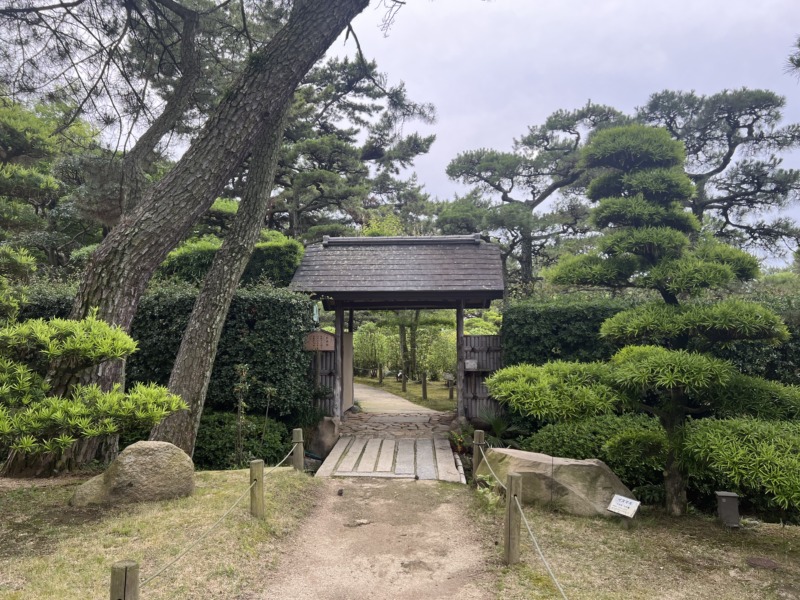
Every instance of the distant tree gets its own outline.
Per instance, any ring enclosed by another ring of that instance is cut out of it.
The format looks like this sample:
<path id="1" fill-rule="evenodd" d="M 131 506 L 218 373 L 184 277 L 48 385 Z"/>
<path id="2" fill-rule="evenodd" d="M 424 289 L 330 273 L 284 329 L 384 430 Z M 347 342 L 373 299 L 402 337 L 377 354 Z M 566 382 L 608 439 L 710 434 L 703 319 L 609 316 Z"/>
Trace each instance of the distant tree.
<path id="1" fill-rule="evenodd" d="M 800 124 L 781 124 L 786 99 L 770 91 L 742 89 L 728 90 L 707 96 L 689 92 L 664 91 L 651 96 L 646 105 L 637 110 L 637 118 L 645 123 L 666 128 L 674 138 L 683 142 L 686 150 L 686 171 L 695 185 L 695 194 L 683 202 L 701 222 L 704 230 L 710 232 L 717 238 L 740 247 L 758 249 L 778 257 L 796 249 L 800 240 L 800 226 L 791 218 L 783 215 L 788 208 L 800 205 L 800 170 L 781 168 L 780 153 L 800 147 Z"/>
<path id="2" fill-rule="evenodd" d="M 591 131 L 626 120 L 618 110 L 589 102 L 584 108 L 572 111 L 558 111 L 550 116 L 543 125 L 530 127 L 527 134 L 515 143 L 513 152 L 500 152 L 495 150 L 483 149 L 461 153 L 446 167 L 449 178 L 474 186 L 481 193 L 493 199 L 491 228 L 503 231 L 500 241 L 506 245 L 506 254 L 515 256 L 520 266 L 520 277 L 523 285 L 529 285 L 533 279 L 534 247 L 556 235 L 574 230 L 580 226 L 576 211 L 551 209 L 553 213 L 548 218 L 540 219 L 533 212 L 573 186 L 580 186 L 585 170 L 578 162 L 579 151 Z"/>

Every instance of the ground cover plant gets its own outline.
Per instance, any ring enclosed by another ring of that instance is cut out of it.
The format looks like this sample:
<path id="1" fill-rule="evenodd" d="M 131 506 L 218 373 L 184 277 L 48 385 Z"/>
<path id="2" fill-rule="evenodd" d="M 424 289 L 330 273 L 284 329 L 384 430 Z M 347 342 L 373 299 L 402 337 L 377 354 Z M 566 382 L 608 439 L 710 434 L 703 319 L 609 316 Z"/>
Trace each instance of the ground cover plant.
<path id="1" fill-rule="evenodd" d="M 0 502 L 5 516 L 0 523 L 0 537 L 4 542 L 0 551 L 0 597 L 12 600 L 101 598 L 107 596 L 111 565 L 118 560 L 129 559 L 139 561 L 142 581 L 151 576 L 193 541 L 221 516 L 248 487 L 248 471 L 206 472 L 196 474 L 196 490 L 191 497 L 171 501 L 115 507 L 73 508 L 65 504 L 76 488 L 74 484 L 12 489 L 8 481 L 0 483 Z M 187 556 L 142 590 L 143 597 L 158 599 L 230 598 L 254 589 L 278 558 L 278 542 L 292 531 L 314 503 L 318 481 L 283 467 L 269 476 L 265 492 L 265 519 L 257 520 L 250 517 L 247 496 L 209 537 L 196 546 Z"/>

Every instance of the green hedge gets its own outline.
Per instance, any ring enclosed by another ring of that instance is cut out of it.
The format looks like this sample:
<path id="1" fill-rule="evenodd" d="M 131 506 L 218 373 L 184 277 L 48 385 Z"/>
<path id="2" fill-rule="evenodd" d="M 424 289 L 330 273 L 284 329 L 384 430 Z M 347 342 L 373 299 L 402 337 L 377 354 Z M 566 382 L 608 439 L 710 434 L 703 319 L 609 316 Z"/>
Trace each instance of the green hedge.
<path id="1" fill-rule="evenodd" d="M 264 231 L 259 242 L 255 246 L 250 260 L 242 276 L 242 284 L 251 284 L 267 278 L 275 286 L 284 287 L 289 284 L 295 271 L 299 265 L 304 251 L 302 244 L 275 231 Z M 223 240 L 213 235 L 208 235 L 186 241 L 169 254 L 158 270 L 157 275 L 162 278 L 170 278 L 193 283 L 201 281 L 211 267 L 216 253 L 222 245 Z"/>
<path id="2" fill-rule="evenodd" d="M 544 302 L 528 300 L 512 304 L 504 310 L 502 328 L 504 364 L 509 365 L 524 363 L 540 365 L 553 360 L 589 362 L 607 360 L 618 348 L 597 336 L 603 321 L 630 307 L 630 302 L 600 298 Z M 725 348 L 714 347 L 711 352 L 714 356 L 731 362 L 741 373 L 800 386 L 800 307 L 784 298 L 744 297 L 759 302 L 777 312 L 786 323 L 790 333 L 790 339 L 781 345 L 772 345 L 761 342 L 736 342 Z"/>
<path id="3" fill-rule="evenodd" d="M 524 363 L 540 365 L 552 360 L 591 362 L 609 359 L 616 349 L 612 344 L 599 337 L 600 325 L 608 318 L 629 307 L 629 302 L 599 298 L 594 300 L 551 301 L 547 302 L 528 300 L 512 304 L 504 310 L 501 334 L 503 342 L 504 364 L 509 365 Z"/>
<path id="4" fill-rule="evenodd" d="M 291 446 L 287 427 L 282 423 L 269 419 L 265 420 L 263 416 L 247 415 L 242 421 L 243 445 L 243 461 L 238 463 L 236 453 L 237 415 L 232 413 L 205 411 L 202 416 L 193 458 L 196 467 L 200 469 L 219 470 L 244 467 L 253 459 L 263 459 L 267 465 L 277 464 L 288 452 Z"/>
<path id="5" fill-rule="evenodd" d="M 310 409 L 312 387 L 309 376 L 310 354 L 302 350 L 304 334 L 312 328 L 312 303 L 306 296 L 263 285 L 238 289 L 232 303 L 219 345 L 206 403 L 206 407 L 233 412 L 237 404 L 232 390 L 237 380 L 233 365 L 245 363 L 250 365 L 251 386 L 246 402 L 252 412 L 263 414 L 266 408 L 267 396 L 271 391 L 270 415 L 281 416 L 292 422 L 301 422 Z M 197 294 L 196 288 L 186 284 L 162 284 L 149 291 L 143 298 L 131 329 L 131 335 L 139 343 L 139 350 L 127 360 L 127 383 L 154 381 L 166 385 Z M 31 290 L 23 318 L 68 316 L 74 295 L 74 288 L 52 285 Z"/>

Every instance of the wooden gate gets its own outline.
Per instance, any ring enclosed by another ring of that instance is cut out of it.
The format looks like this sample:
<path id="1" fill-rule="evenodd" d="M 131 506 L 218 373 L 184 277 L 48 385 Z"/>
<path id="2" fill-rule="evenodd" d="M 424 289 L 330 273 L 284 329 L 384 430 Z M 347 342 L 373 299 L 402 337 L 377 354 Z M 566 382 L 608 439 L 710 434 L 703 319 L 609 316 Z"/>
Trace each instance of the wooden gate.
<path id="1" fill-rule="evenodd" d="M 501 339 L 499 335 L 464 335 L 465 374 L 465 393 L 464 404 L 467 418 L 472 419 L 480 418 L 482 414 L 500 411 L 499 403 L 490 398 L 485 383 L 486 378 L 502 367 L 502 354 Z"/>

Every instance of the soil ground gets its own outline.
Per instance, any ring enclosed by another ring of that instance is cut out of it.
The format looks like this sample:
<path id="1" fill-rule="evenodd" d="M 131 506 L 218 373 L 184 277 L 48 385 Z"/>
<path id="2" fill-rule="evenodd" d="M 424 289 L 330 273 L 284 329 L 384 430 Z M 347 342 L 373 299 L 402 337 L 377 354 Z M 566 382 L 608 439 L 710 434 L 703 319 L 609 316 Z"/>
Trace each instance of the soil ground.
<path id="1" fill-rule="evenodd" d="M 332 479 L 327 481 L 317 507 L 293 537 L 295 544 L 288 548 L 276 570 L 268 578 L 262 594 L 252 596 L 261 600 L 272 598 L 294 599 L 359 600 L 367 598 L 373 600 L 407 599 L 426 600 L 457 598 L 464 600 L 493 597 L 495 558 L 493 544 L 469 516 L 474 513 L 474 491 L 463 485 L 421 481 Z"/>

